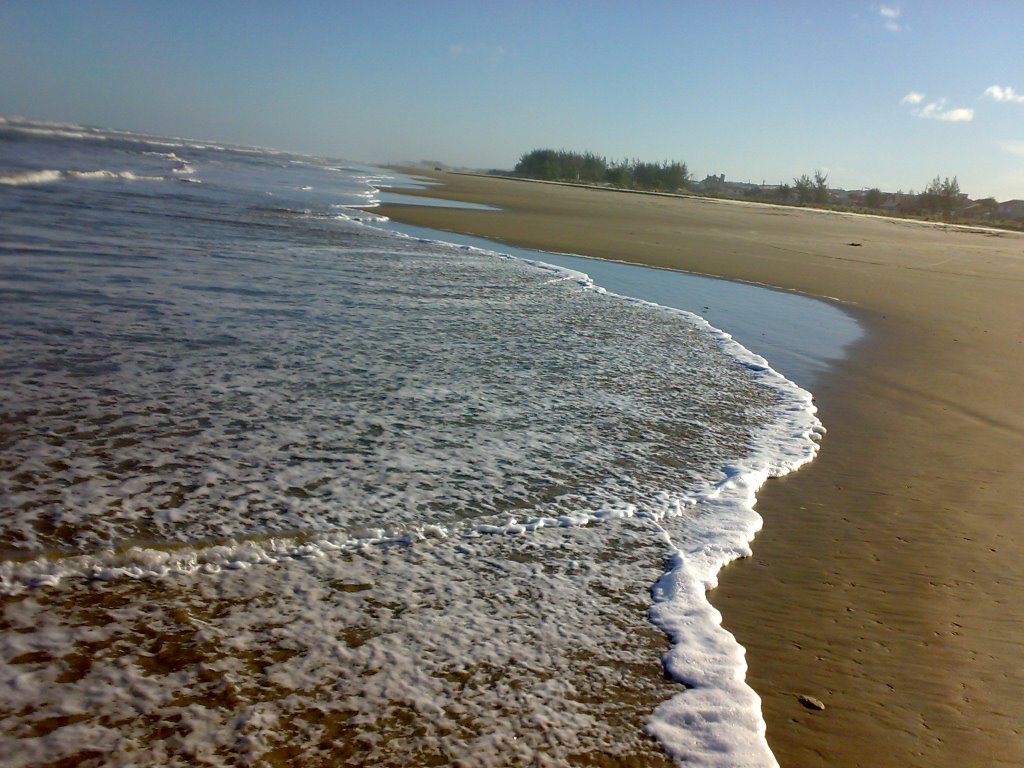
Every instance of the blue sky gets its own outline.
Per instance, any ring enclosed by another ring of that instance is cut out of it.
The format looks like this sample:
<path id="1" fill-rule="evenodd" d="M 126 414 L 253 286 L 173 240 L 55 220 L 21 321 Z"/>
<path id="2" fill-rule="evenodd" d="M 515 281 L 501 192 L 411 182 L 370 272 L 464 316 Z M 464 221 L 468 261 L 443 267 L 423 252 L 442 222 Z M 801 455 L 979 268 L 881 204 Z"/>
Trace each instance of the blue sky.
<path id="1" fill-rule="evenodd" d="M 511 168 L 522 153 L 541 147 L 592 150 L 610 159 L 685 160 L 696 177 L 719 172 L 734 180 L 776 183 L 823 168 L 834 186 L 919 190 L 936 175 L 957 177 L 971 197 L 1024 198 L 1024 2 L 739 2 L 444 2 L 189 2 L 61 2 L 6 0 L 0 3 L 0 113 L 266 146 L 377 163 L 425 159 L 478 168 Z"/>

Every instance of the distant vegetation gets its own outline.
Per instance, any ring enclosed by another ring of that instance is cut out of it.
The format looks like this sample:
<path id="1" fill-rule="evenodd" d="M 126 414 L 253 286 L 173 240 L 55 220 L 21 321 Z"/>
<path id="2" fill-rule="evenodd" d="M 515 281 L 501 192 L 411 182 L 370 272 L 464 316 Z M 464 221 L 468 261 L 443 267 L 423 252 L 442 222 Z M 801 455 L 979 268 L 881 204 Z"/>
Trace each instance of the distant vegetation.
<path id="1" fill-rule="evenodd" d="M 827 184 L 827 174 L 815 169 L 813 181 L 805 174 L 794 180 L 793 190 L 796 194 L 797 202 L 803 205 L 812 203 L 822 205 L 829 203 L 829 190 Z"/>
<path id="2" fill-rule="evenodd" d="M 941 181 L 937 175 L 918 197 L 921 207 L 930 214 L 938 213 L 948 218 L 952 214 L 960 196 L 960 189 L 956 176 L 951 180 L 947 177 Z"/>
<path id="3" fill-rule="evenodd" d="M 603 157 L 590 152 L 581 153 L 564 150 L 537 149 L 523 155 L 515 167 L 514 175 L 535 179 L 553 181 L 567 181 L 594 184 L 604 184 L 624 188 L 672 192 L 685 189 L 690 179 L 686 163 L 677 161 L 656 163 L 637 160 L 626 160 L 610 163 Z"/>
<path id="4" fill-rule="evenodd" d="M 828 175 L 820 170 L 794 178 L 792 185 L 785 182 L 774 184 L 727 181 L 724 175 L 709 175 L 702 181 L 692 179 L 686 164 L 678 161 L 646 162 L 636 159 L 611 162 L 595 153 L 547 149 L 535 149 L 521 156 L 512 174 L 522 178 L 669 193 L 689 192 L 707 196 L 826 208 L 834 210 L 875 213 L 884 215 L 971 224 L 981 223 L 1002 228 L 1024 230 L 1024 201 L 1014 200 L 1001 205 L 995 199 L 971 200 L 961 190 L 956 177 L 935 178 L 920 192 L 884 192 L 877 188 L 854 190 L 833 189 L 828 186 Z M 491 171 L 495 175 L 506 175 L 508 171 Z"/>

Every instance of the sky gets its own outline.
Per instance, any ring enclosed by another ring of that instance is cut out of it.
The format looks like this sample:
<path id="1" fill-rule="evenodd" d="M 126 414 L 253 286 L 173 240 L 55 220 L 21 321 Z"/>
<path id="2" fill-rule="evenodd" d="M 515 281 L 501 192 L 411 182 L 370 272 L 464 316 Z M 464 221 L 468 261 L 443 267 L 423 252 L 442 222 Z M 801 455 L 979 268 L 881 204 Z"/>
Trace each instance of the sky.
<path id="1" fill-rule="evenodd" d="M 921 191 L 934 176 L 955 177 L 970 197 L 1024 198 L 1024 1 L 1008 0 L 890 2 L 709 0 L 557 2 L 471 0 L 290 2 L 0 0 L 0 114 L 247 144 L 373 163 L 429 160 L 469 168 L 510 169 L 524 153 L 540 148 L 592 151 L 609 159 L 684 160 L 695 177 L 724 173 L 728 180 L 779 183 L 820 168 L 834 188 Z"/>

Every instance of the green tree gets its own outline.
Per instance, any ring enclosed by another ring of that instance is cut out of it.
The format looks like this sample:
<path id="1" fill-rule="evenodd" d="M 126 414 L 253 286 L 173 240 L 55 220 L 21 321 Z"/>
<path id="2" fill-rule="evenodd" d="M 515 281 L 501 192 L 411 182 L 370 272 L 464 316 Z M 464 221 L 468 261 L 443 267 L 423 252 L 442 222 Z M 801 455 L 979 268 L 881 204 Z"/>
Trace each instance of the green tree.
<path id="1" fill-rule="evenodd" d="M 811 203 L 814 199 L 814 183 L 805 173 L 799 177 L 794 179 L 794 183 L 793 188 L 797 198 L 797 202 L 801 204 L 806 204 Z"/>
<path id="2" fill-rule="evenodd" d="M 664 160 L 660 163 L 625 160 L 609 165 L 606 159 L 591 152 L 580 153 L 564 150 L 536 149 L 521 156 L 515 168 L 515 174 L 525 177 L 546 180 L 563 180 L 593 183 L 608 183 L 615 186 L 655 190 L 676 191 L 685 188 L 690 180 L 689 170 L 685 162 Z"/>
<path id="3" fill-rule="evenodd" d="M 956 177 L 941 179 L 937 175 L 918 196 L 918 202 L 920 207 L 930 214 L 940 214 L 947 218 L 952 214 L 960 194 L 960 188 Z"/>
<path id="4" fill-rule="evenodd" d="M 942 187 L 943 207 L 947 216 L 951 214 L 956 207 L 959 198 L 961 194 L 960 188 L 956 177 L 954 176 L 951 181 L 948 177 L 943 181 Z"/>
<path id="5" fill-rule="evenodd" d="M 633 184 L 633 178 L 631 166 L 627 160 L 624 159 L 611 165 L 606 172 L 606 181 L 614 186 L 624 188 L 630 188 Z"/>
<path id="6" fill-rule="evenodd" d="M 823 205 L 829 203 L 829 193 L 827 183 L 827 174 L 815 169 L 813 180 L 806 173 L 794 179 L 794 189 L 799 204 L 816 204 Z"/>
<path id="7" fill-rule="evenodd" d="M 866 191 L 864 198 L 864 203 L 867 208 L 879 208 L 883 201 L 884 197 L 879 188 L 873 188 Z"/>
<path id="8" fill-rule="evenodd" d="M 538 179 L 553 179 L 558 170 L 557 161 L 557 153 L 550 149 L 538 149 L 522 155 L 514 170 L 515 174 Z"/>
<path id="9" fill-rule="evenodd" d="M 671 191 L 683 189 L 689 184 L 690 176 L 686 163 L 676 161 L 670 162 L 666 161 L 662 166 L 661 173 L 663 180 L 664 188 Z"/>
<path id="10" fill-rule="evenodd" d="M 524 177 L 546 180 L 566 180 L 588 182 L 603 182 L 607 169 L 607 163 L 604 158 L 590 152 L 578 153 L 565 150 L 538 149 L 522 155 L 515 168 L 515 173 Z"/>
<path id="11" fill-rule="evenodd" d="M 827 175 L 821 171 L 816 169 L 814 173 L 814 182 L 813 199 L 815 203 L 823 205 L 829 203 L 829 193 L 827 185 Z"/>

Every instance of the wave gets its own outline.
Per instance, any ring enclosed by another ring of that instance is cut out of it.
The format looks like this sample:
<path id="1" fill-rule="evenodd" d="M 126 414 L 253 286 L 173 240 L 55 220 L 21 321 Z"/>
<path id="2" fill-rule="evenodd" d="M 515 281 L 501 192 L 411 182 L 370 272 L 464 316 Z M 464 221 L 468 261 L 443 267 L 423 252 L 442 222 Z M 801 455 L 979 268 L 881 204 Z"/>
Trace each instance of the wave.
<path id="1" fill-rule="evenodd" d="M 173 152 L 145 151 L 141 154 L 148 156 L 165 158 L 174 164 L 171 169 L 172 173 L 182 175 L 191 175 L 195 174 L 195 168 L 186 160 Z"/>
<path id="2" fill-rule="evenodd" d="M 115 143 L 122 142 L 162 147 L 173 149 L 178 148 L 217 151 L 228 151 L 277 155 L 286 153 L 278 150 L 245 147 L 201 141 L 186 138 L 158 136 L 130 131 L 107 128 L 100 128 L 70 123 L 36 120 L 13 116 L 0 116 L 0 130 L 11 131 L 41 138 L 73 139 Z"/>
<path id="3" fill-rule="evenodd" d="M 362 203 L 351 205 L 344 205 L 336 204 L 331 207 L 337 211 L 331 218 L 341 221 L 349 221 L 361 224 L 375 224 L 379 225 L 384 224 L 390 221 L 388 217 L 370 212 L 363 209 L 365 207 L 377 206 L 376 202 Z"/>
<path id="4" fill-rule="evenodd" d="M 30 121 L 18 118 L 0 116 L 0 129 L 15 131 L 35 136 L 81 139 L 89 139 L 106 140 L 106 136 L 98 130 L 75 124 L 45 121 Z"/>
<path id="5" fill-rule="evenodd" d="M 4 127 L 8 129 L 37 136 L 82 139 L 89 139 L 104 140 L 107 138 L 101 134 L 84 131 L 78 131 L 62 129 L 36 128 L 38 127 L 23 126 L 11 124 L 4 124 Z"/>
<path id="6" fill-rule="evenodd" d="M 666 672 L 688 689 L 659 704 L 649 718 L 645 730 L 659 742 L 668 754 L 681 762 L 728 766 L 779 766 L 766 740 L 766 727 L 757 693 L 746 683 L 745 650 L 722 625 L 722 617 L 706 594 L 717 586 L 719 571 L 732 561 L 752 555 L 751 543 L 764 522 L 755 510 L 756 494 L 767 480 L 789 474 L 815 458 L 826 430 L 817 415 L 812 395 L 773 369 L 767 361 L 697 314 L 614 293 L 625 302 L 654 306 L 687 319 L 715 338 L 721 351 L 745 368 L 763 386 L 778 391 L 779 399 L 775 418 L 756 432 L 749 454 L 735 464 L 721 467 L 722 477 L 684 496 L 665 495 L 654 509 L 626 511 L 621 517 L 649 517 L 658 527 L 671 553 L 662 576 L 651 588 L 650 620 L 670 638 L 671 648 L 663 658 Z M 521 259 L 538 268 L 549 270 L 556 280 L 571 280 L 592 291 L 609 294 L 585 273 L 544 262 L 542 253 L 539 260 Z M 684 541 L 675 540 L 668 524 L 673 517 L 695 508 L 703 511 L 689 520 Z M 525 533 L 534 529 L 512 521 L 507 527 L 486 533 Z M 419 242 L 444 244 L 457 249 L 487 252 L 475 247 L 416 237 Z M 601 520 L 601 515 L 582 513 L 578 526 Z"/>
<path id="7" fill-rule="evenodd" d="M 81 555 L 54 555 L 0 562 L 0 594 L 13 595 L 41 587 L 52 587 L 67 579 L 76 580 L 154 579 L 176 574 L 213 573 L 287 561 L 323 557 L 335 552 L 363 551 L 375 547 L 411 546 L 423 541 L 471 539 L 489 535 L 514 536 L 530 534 L 545 528 L 571 528 L 636 517 L 661 524 L 699 506 L 716 508 L 719 514 L 737 518 L 729 533 L 740 533 L 740 538 L 717 545 L 708 545 L 720 532 L 714 522 L 700 536 L 701 544 L 689 552 L 686 572 L 711 590 L 719 568 L 736 557 L 750 554 L 746 545 L 760 526 L 760 519 L 751 513 L 754 492 L 768 477 L 782 475 L 814 457 L 823 429 L 810 408 L 799 397 L 790 403 L 785 416 L 766 430 L 771 435 L 746 465 L 725 467 L 721 480 L 705 483 L 686 494 L 660 493 L 642 506 L 614 500 L 589 510 L 577 510 L 566 514 L 521 518 L 506 516 L 464 525 L 405 525 L 395 529 L 373 528 L 311 532 L 292 536 L 238 540 L 182 546 L 133 546 L 121 550 L 109 549 Z M 571 280 L 598 291 L 585 274 L 553 267 L 557 280 Z M 669 602 L 671 589 L 663 585 L 657 589 L 664 593 L 658 602 Z M 680 560 L 669 575 L 682 573 Z"/>
<path id="8" fill-rule="evenodd" d="M 93 171 L 80 171 L 45 169 L 41 170 L 18 172 L 0 176 L 0 184 L 12 186 L 33 185 L 53 183 L 65 180 L 118 180 L 141 181 L 163 181 L 165 177 L 140 175 L 129 171 L 114 171 L 102 169 Z"/>
<path id="9" fill-rule="evenodd" d="M 313 535 L 247 540 L 175 549 L 148 547 L 132 547 L 122 551 L 106 550 L 90 554 L 61 557 L 40 557 L 23 561 L 0 562 L 0 594 L 15 595 L 37 588 L 55 586 L 65 580 L 110 581 L 120 579 L 156 579 L 174 574 L 217 573 L 223 570 L 240 570 L 259 565 L 271 565 L 287 561 L 324 557 L 332 553 L 360 551 L 373 547 L 411 546 L 421 541 L 472 538 L 489 535 L 521 535 L 545 528 L 580 527 L 596 521 L 635 516 L 637 510 L 632 504 L 617 508 L 602 509 L 589 514 L 562 515 L 555 518 L 541 517 L 520 521 L 513 518 L 494 524 L 482 524 L 453 529 L 439 525 L 411 526 L 402 531 L 388 531 L 382 528 L 326 532 Z"/>

